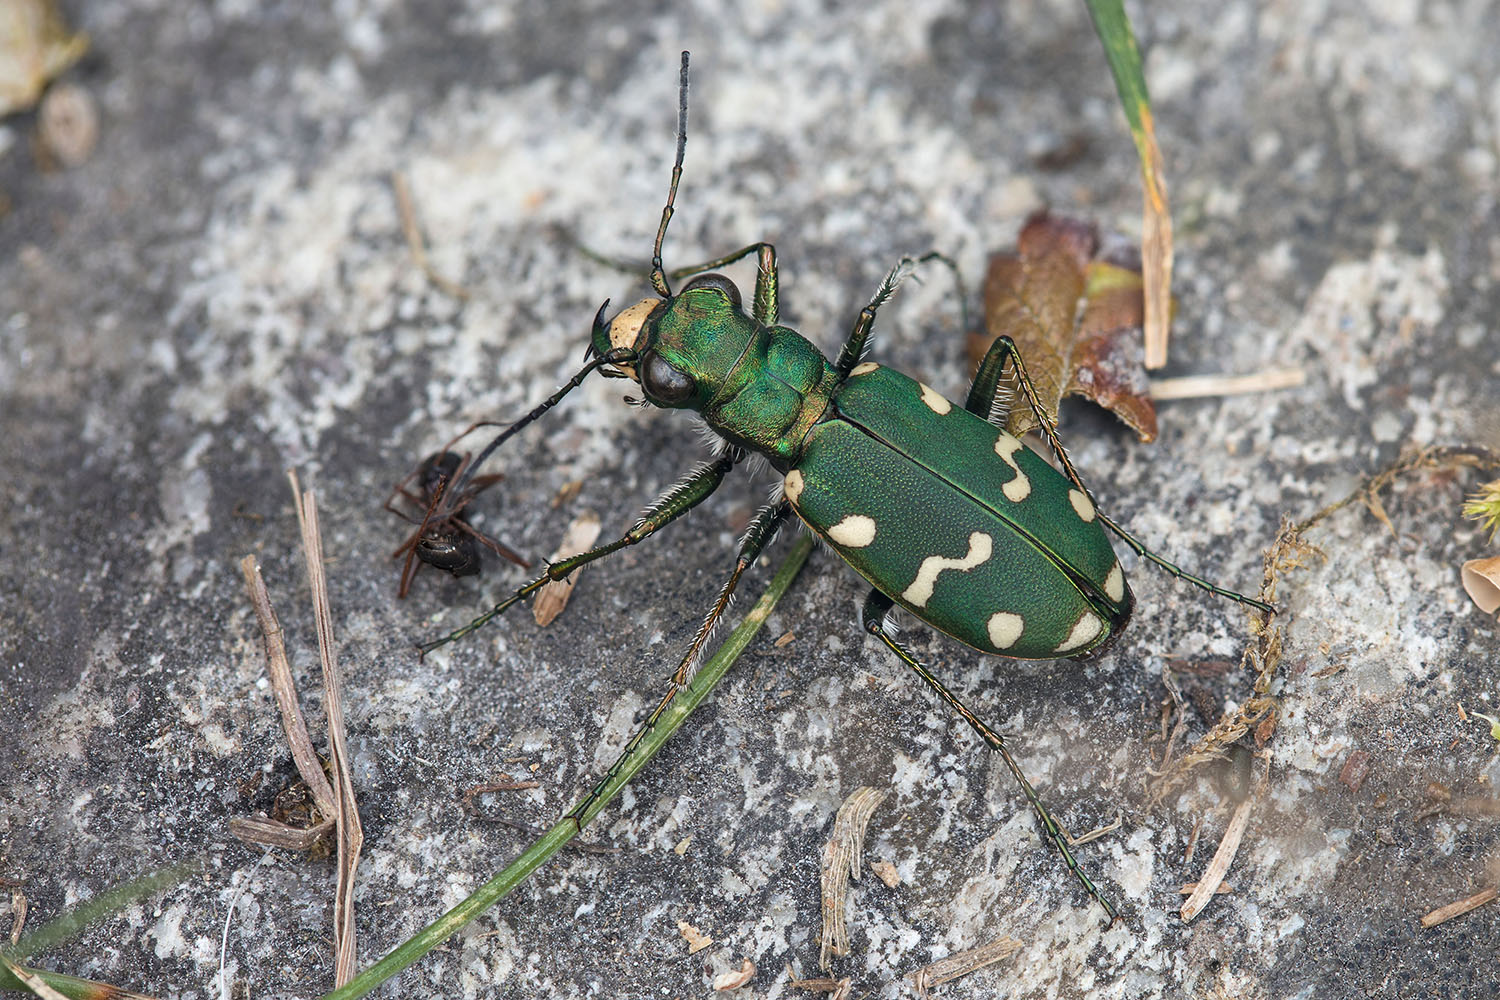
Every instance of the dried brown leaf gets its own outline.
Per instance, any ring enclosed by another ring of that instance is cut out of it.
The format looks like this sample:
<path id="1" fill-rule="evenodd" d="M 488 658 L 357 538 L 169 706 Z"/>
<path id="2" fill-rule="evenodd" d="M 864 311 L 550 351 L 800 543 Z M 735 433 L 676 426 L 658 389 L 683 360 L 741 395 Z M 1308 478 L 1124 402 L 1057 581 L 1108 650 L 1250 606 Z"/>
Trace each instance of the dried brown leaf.
<path id="1" fill-rule="evenodd" d="M 1029 219 L 1019 235 L 1017 252 L 992 255 L 984 284 L 985 331 L 970 333 L 968 347 L 972 362 L 977 367 L 997 335 L 1008 334 L 1019 349 L 1043 410 L 1055 421 L 1058 404 L 1065 395 L 1082 395 L 1113 411 L 1146 442 L 1155 439 L 1156 418 L 1142 361 L 1141 331 L 1144 303 L 1140 272 L 1094 259 L 1099 241 L 1092 225 L 1042 212 Z M 1021 434 L 1037 426 L 1029 407 L 1013 404 L 1004 424 L 1011 433 Z M 1015 400 L 1014 383 L 1003 388 Z"/>
<path id="2" fill-rule="evenodd" d="M 1465 590 L 1481 611 L 1488 615 L 1493 614 L 1500 608 L 1500 556 L 1485 559 L 1471 560 L 1464 563 L 1461 568 L 1461 578 Z"/>
<path id="3" fill-rule="evenodd" d="M 89 42 L 86 34 L 71 32 L 53 0 L 8 0 L 0 5 L 0 116 L 29 109 L 35 104 L 49 81 L 66 70 L 88 50 Z"/>
<path id="4" fill-rule="evenodd" d="M 537 625 L 545 627 L 556 619 L 565 608 L 581 572 L 576 570 L 565 579 L 551 581 L 542 587 L 533 603 L 533 614 Z M 590 510 L 578 516 L 567 529 L 550 561 L 554 563 L 588 550 L 598 538 L 602 524 L 600 518 Z"/>

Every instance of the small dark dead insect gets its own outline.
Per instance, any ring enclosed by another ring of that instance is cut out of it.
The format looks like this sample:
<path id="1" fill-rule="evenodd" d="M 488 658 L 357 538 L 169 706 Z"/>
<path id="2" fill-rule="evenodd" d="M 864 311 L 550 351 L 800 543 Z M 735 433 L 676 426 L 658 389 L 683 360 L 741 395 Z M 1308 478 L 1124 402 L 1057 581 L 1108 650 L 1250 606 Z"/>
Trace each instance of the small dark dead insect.
<path id="1" fill-rule="evenodd" d="M 465 477 L 465 473 L 470 467 L 470 455 L 444 450 L 430 455 L 414 470 L 398 483 L 385 503 L 385 508 L 417 527 L 393 554 L 393 558 L 405 558 L 398 595 L 404 599 L 416 574 L 423 562 L 458 577 L 478 574 L 482 569 L 481 546 L 526 569 L 531 564 L 512 549 L 471 525 L 463 511 L 476 496 L 503 478 L 498 474 Z M 403 511 L 400 500 L 409 508 Z M 456 490 L 448 488 L 458 482 Z"/>

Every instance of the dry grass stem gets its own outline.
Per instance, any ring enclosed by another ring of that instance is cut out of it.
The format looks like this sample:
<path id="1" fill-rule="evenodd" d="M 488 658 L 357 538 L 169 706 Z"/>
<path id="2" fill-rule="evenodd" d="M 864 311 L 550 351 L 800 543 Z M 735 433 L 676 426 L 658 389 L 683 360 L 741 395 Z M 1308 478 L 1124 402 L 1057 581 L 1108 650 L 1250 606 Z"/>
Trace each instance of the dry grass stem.
<path id="1" fill-rule="evenodd" d="M 36 996 L 46 1000 L 69 1000 L 64 995 L 51 987 L 39 976 L 14 962 L 7 957 L 0 955 L 0 963 L 12 975 L 19 980 Z"/>
<path id="2" fill-rule="evenodd" d="M 789 964 L 786 969 L 788 987 L 805 991 L 838 994 L 840 990 L 846 991 L 853 984 L 851 979 L 836 980 L 830 977 L 821 977 L 806 979 L 798 979 Z"/>
<path id="3" fill-rule="evenodd" d="M 1145 142 L 1140 151 L 1144 161 L 1142 173 L 1143 194 L 1142 276 L 1144 288 L 1144 334 L 1145 367 L 1151 370 L 1166 365 L 1172 312 L 1171 283 L 1174 259 L 1174 242 L 1163 160 L 1155 135 L 1150 109 L 1144 106 L 1140 110 Z"/>
<path id="4" fill-rule="evenodd" d="M 873 811 L 886 796 L 887 792 L 863 785 L 854 791 L 841 806 L 836 815 L 833 832 L 823 851 L 821 882 L 822 904 L 822 925 L 820 933 L 820 967 L 827 970 L 832 955 L 844 956 L 850 953 L 845 910 L 845 900 L 850 878 L 857 879 L 862 865 L 862 852 L 865 833 Z"/>
<path id="5" fill-rule="evenodd" d="M 909 976 L 918 995 L 925 998 L 932 987 L 949 982 L 1010 957 L 1022 947 L 1021 942 L 1007 936 L 1001 936 L 984 945 L 948 956 L 919 969 Z"/>
<path id="6" fill-rule="evenodd" d="M 255 557 L 247 554 L 240 564 L 262 633 L 266 656 L 268 677 L 281 715 L 283 727 L 299 775 L 307 786 L 320 813 L 329 819 L 336 814 L 335 795 L 312 743 L 297 695 L 285 649 L 283 635 Z"/>
<path id="7" fill-rule="evenodd" d="M 27 896 L 18 890 L 12 892 L 12 903 L 13 923 L 10 934 L 10 939 L 13 946 L 18 943 L 27 918 L 29 904 Z"/>
<path id="8" fill-rule="evenodd" d="M 432 284 L 447 294 L 460 299 L 469 299 L 469 292 L 460 285 L 439 274 L 430 263 L 417 219 L 414 202 L 405 174 L 399 171 L 392 171 L 392 184 L 403 234 L 414 260 Z"/>
<path id="9" fill-rule="evenodd" d="M 1078 837 L 1073 837 L 1066 829 L 1062 830 L 1070 846 L 1075 847 L 1085 845 L 1121 828 L 1123 824 L 1123 813 L 1117 813 L 1116 819 L 1108 825 L 1096 828 Z"/>
<path id="10" fill-rule="evenodd" d="M 1496 899 L 1500 892 L 1496 887 L 1490 887 L 1467 898 L 1450 903 L 1433 910 L 1422 917 L 1420 921 L 1423 928 L 1430 928 L 1469 912 Z"/>
<path id="11" fill-rule="evenodd" d="M 354 880 L 363 838 L 355 797 L 346 740 L 341 698 L 342 681 L 336 658 L 324 567 L 323 553 L 315 496 L 300 491 L 295 472 L 289 474 L 302 537 L 302 542 L 312 597 L 320 658 L 322 663 L 328 728 L 330 765 L 333 770 L 336 806 L 335 814 L 338 848 L 338 874 L 334 910 L 335 984 L 340 987 L 354 977 L 357 960 L 357 950 L 354 920 Z"/>
<path id="12" fill-rule="evenodd" d="M 1192 895 L 1198 888 L 1200 883 L 1196 882 L 1182 884 L 1178 891 L 1180 895 Z M 1235 892 L 1235 887 L 1227 884 L 1221 883 L 1214 890 L 1214 894 L 1229 894 Z"/>
<path id="13" fill-rule="evenodd" d="M 1264 759 L 1261 776 L 1254 790 L 1236 807 L 1223 837 L 1214 855 L 1197 884 L 1179 911 L 1184 922 L 1193 920 L 1217 892 L 1234 859 L 1244 835 L 1254 806 L 1266 786 L 1269 773 L 1269 754 Z"/>
<path id="14" fill-rule="evenodd" d="M 1212 397 L 1257 393 L 1301 386 L 1306 382 L 1306 372 L 1301 368 L 1280 368 L 1244 375 L 1202 375 L 1155 379 L 1150 380 L 1150 396 L 1155 401 Z"/>
<path id="15" fill-rule="evenodd" d="M 330 817 L 312 827 L 303 828 L 291 826 L 267 817 L 255 816 L 251 817 L 232 817 L 229 822 L 229 833 L 243 842 L 257 846 L 279 848 L 302 852 L 312 850 L 322 838 L 334 829 L 334 821 Z"/>
<path id="16" fill-rule="evenodd" d="M 1445 446 L 1418 449 L 1403 455 L 1344 497 L 1297 524 L 1284 522 L 1276 539 L 1266 552 L 1260 599 L 1274 604 L 1280 575 L 1302 566 L 1305 559 L 1323 554 L 1303 538 L 1306 532 L 1336 512 L 1355 502 L 1364 503 L 1377 517 L 1385 512 L 1378 499 L 1379 492 L 1397 479 L 1414 472 L 1451 468 L 1500 469 L 1500 454 L 1478 446 Z M 1275 615 L 1258 619 L 1241 661 L 1242 669 L 1255 675 L 1250 692 L 1233 715 L 1226 715 L 1152 785 L 1151 801 L 1158 802 L 1185 783 L 1196 769 L 1220 758 L 1225 750 L 1258 726 L 1274 720 L 1278 699 L 1270 693 L 1281 659 L 1285 630 L 1275 625 Z"/>

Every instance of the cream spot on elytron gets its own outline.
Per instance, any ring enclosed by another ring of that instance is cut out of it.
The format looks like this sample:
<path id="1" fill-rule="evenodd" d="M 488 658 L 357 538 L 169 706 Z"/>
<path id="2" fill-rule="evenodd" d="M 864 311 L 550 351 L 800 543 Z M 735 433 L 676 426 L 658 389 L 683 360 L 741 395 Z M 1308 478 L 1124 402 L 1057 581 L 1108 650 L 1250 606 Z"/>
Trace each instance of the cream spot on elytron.
<path id="1" fill-rule="evenodd" d="M 1002 491 L 1009 501 L 1018 503 L 1027 498 L 1031 491 L 1031 485 L 1027 476 L 1020 468 L 1014 456 L 1024 445 L 1019 439 L 1002 431 L 995 442 L 995 451 L 1016 473 L 1015 477 L 1002 487 Z"/>
<path id="2" fill-rule="evenodd" d="M 1075 511 L 1084 522 L 1090 522 L 1094 520 L 1096 513 L 1094 506 L 1086 494 L 1076 489 L 1069 489 L 1069 499 Z"/>
<path id="3" fill-rule="evenodd" d="M 990 535 L 980 532 L 974 532 L 969 537 L 969 549 L 965 556 L 956 558 L 933 555 L 925 558 L 919 568 L 913 582 L 901 595 L 902 600 L 917 608 L 925 607 L 932 594 L 939 574 L 945 570 L 970 570 L 984 563 L 991 557 L 993 541 Z"/>
<path id="4" fill-rule="evenodd" d="M 854 367 L 850 372 L 850 377 L 861 376 L 876 371 L 879 367 L 878 363 L 870 362 L 862 362 Z"/>
<path id="5" fill-rule="evenodd" d="M 828 529 L 827 533 L 830 540 L 840 546 L 848 548 L 864 548 L 874 541 L 876 533 L 876 523 L 873 518 L 863 515 L 849 515 Z"/>
<path id="6" fill-rule="evenodd" d="M 922 383 L 918 383 L 920 390 L 922 402 L 932 410 L 939 415 L 945 415 L 951 411 L 952 403 L 934 390 Z"/>
<path id="7" fill-rule="evenodd" d="M 1085 611 L 1072 629 L 1069 635 L 1055 650 L 1058 654 L 1069 652 L 1085 646 L 1094 640 L 1104 630 L 1104 624 L 1101 619 L 1090 611 Z"/>
<path id="8" fill-rule="evenodd" d="M 989 638 L 996 649 L 1006 649 L 1014 645 L 1022 635 L 1024 628 L 1024 619 L 1019 615 L 1008 612 L 998 612 L 990 617 L 987 623 Z"/>
<path id="9" fill-rule="evenodd" d="M 1111 600 L 1118 603 L 1123 600 L 1125 590 L 1123 572 L 1117 559 L 1106 579 L 1104 586 L 1106 594 Z"/>
<path id="10" fill-rule="evenodd" d="M 804 488 L 804 480 L 800 471 L 793 469 L 786 474 L 783 485 L 783 493 L 786 500 L 793 504 L 797 502 Z"/>

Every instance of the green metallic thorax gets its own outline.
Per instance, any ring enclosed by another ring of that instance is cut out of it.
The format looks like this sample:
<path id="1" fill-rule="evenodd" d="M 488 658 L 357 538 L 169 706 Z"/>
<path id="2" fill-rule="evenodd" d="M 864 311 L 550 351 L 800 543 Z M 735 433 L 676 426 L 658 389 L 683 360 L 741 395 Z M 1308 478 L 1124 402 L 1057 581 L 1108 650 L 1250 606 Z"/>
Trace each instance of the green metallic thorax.
<path id="1" fill-rule="evenodd" d="M 731 443 L 764 456 L 774 468 L 784 473 L 798 461 L 807 432 L 826 410 L 841 381 L 838 373 L 813 344 L 789 327 L 765 326 L 737 309 L 715 290 L 689 290 L 676 298 L 655 323 L 646 346 L 694 378 L 698 388 L 694 398 L 679 405 L 698 411 L 710 428 Z"/>

